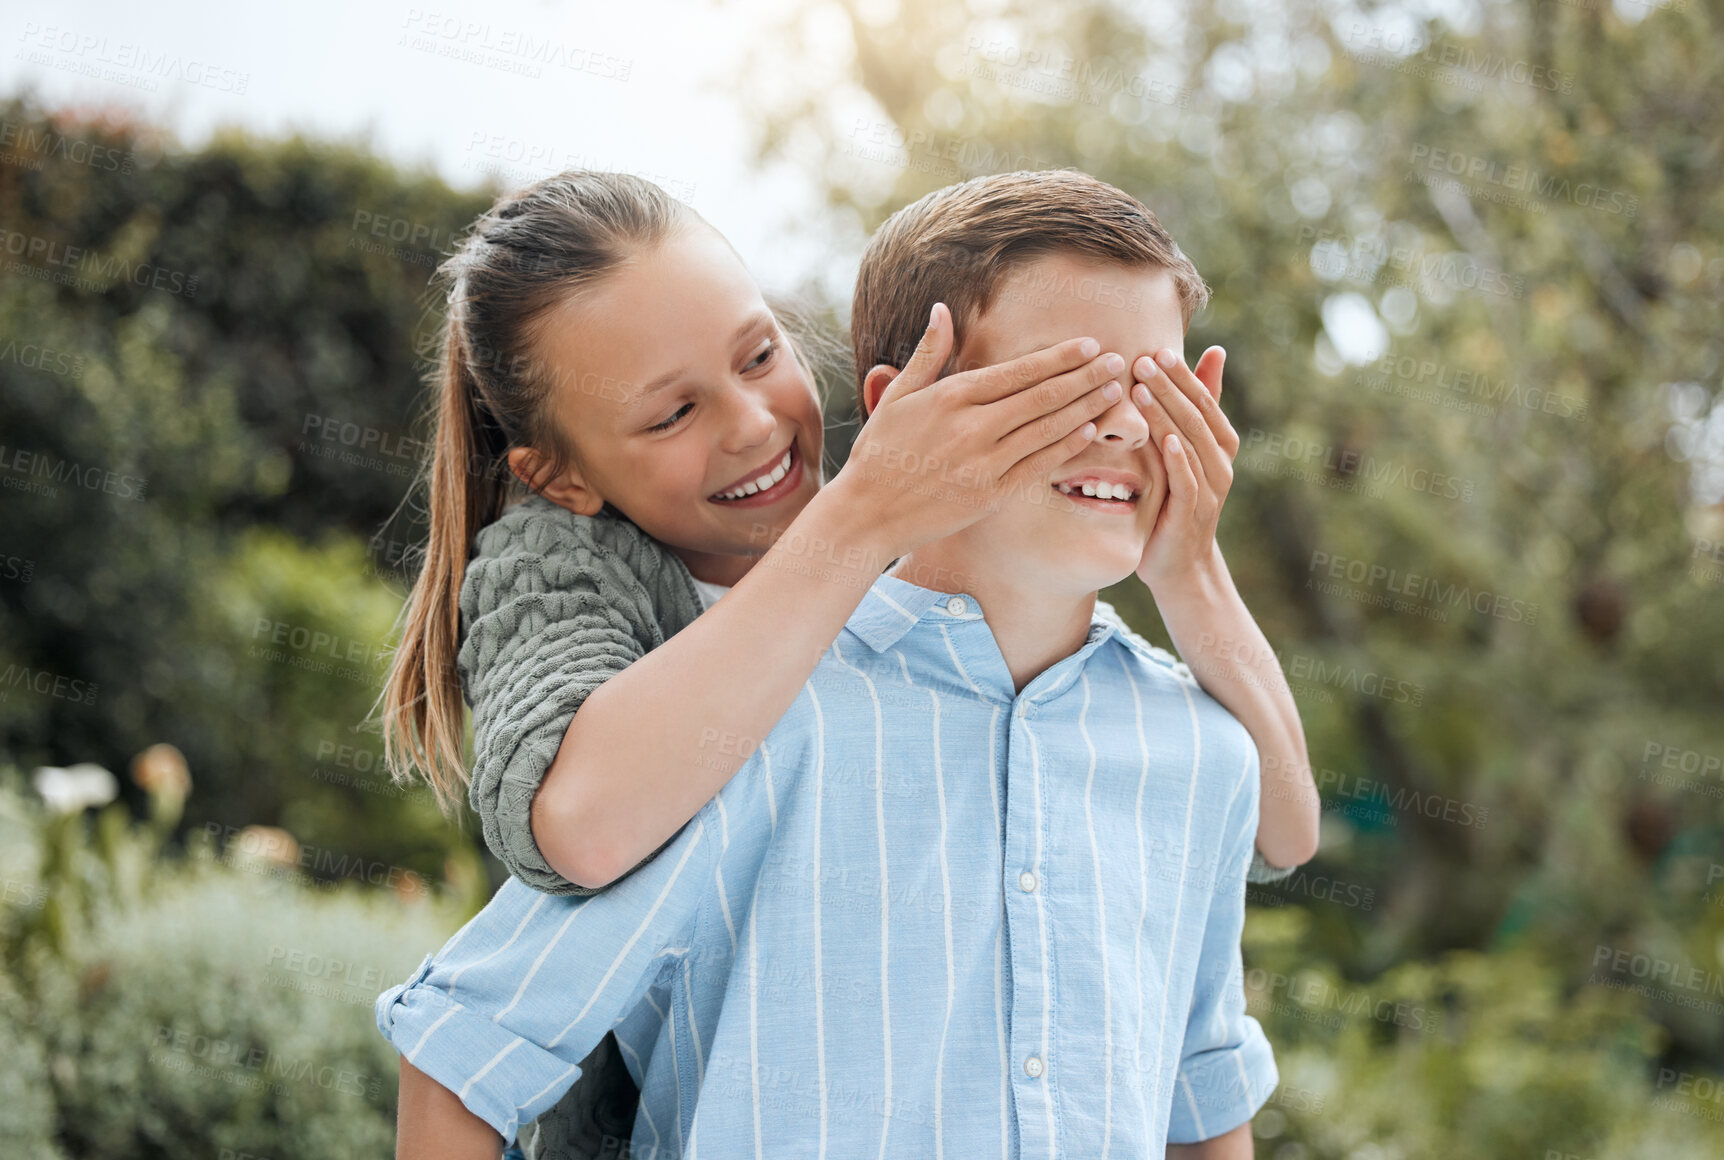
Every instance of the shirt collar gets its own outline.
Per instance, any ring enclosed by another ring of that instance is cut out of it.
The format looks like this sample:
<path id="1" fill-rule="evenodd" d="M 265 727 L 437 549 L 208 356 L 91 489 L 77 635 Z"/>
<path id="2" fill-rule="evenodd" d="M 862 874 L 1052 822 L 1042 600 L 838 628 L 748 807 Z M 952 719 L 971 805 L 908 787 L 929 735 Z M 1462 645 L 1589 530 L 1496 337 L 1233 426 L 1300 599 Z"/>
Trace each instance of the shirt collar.
<path id="1" fill-rule="evenodd" d="M 981 620 L 983 616 L 979 605 L 973 596 L 929 589 L 883 573 L 875 581 L 846 625 L 854 634 L 877 652 L 883 653 L 894 645 L 915 626 L 925 620 L 950 621 Z M 1126 627 L 1112 608 L 1098 598 L 1085 644 L 1099 643 L 1115 635 L 1128 646 L 1147 655 L 1152 647 L 1132 633 L 1117 631 Z"/>

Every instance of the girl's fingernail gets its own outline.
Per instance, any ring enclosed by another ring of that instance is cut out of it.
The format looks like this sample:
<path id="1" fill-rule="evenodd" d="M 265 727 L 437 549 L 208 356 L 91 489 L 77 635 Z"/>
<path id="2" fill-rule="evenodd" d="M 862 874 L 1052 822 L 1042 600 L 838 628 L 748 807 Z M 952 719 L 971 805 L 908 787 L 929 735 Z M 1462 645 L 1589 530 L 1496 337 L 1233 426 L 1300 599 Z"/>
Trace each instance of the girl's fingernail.
<path id="1" fill-rule="evenodd" d="M 1180 452 L 1180 444 L 1177 435 L 1169 434 L 1165 442 L 1165 446 L 1170 454 Z"/>
<path id="2" fill-rule="evenodd" d="M 936 326 L 937 316 L 938 302 L 931 308 L 930 313 L 928 327 L 931 331 Z"/>
<path id="3" fill-rule="evenodd" d="M 1080 345 L 1080 352 L 1083 357 L 1092 358 L 1100 353 L 1100 345 L 1098 341 L 1092 338 L 1085 338 Z"/>
<path id="4" fill-rule="evenodd" d="M 1117 382 L 1109 382 L 1101 388 L 1104 398 L 1110 401 L 1116 401 L 1122 396 L 1122 386 Z"/>
<path id="5" fill-rule="evenodd" d="M 1086 440 L 1095 438 L 1097 428 L 1093 422 L 1085 424 L 1082 430 L 1083 436 Z"/>
<path id="6" fill-rule="evenodd" d="M 1169 349 L 1165 349 L 1157 353 L 1156 360 L 1163 368 L 1170 369 L 1174 366 L 1177 360 L 1173 352 Z"/>
<path id="7" fill-rule="evenodd" d="M 1153 402 L 1153 398 L 1148 388 L 1143 383 L 1139 383 L 1134 386 L 1133 393 L 1133 398 L 1139 405 L 1148 406 Z"/>

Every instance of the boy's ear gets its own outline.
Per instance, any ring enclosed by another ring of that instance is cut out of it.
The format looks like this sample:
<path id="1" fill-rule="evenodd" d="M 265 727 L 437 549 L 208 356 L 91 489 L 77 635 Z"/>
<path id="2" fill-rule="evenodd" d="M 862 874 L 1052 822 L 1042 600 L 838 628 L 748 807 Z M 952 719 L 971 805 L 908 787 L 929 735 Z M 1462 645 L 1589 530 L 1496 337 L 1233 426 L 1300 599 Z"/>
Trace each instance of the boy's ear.
<path id="1" fill-rule="evenodd" d="M 561 474 L 537 487 L 534 483 L 541 480 L 550 467 L 548 460 L 539 452 L 531 448 L 517 447 L 507 452 L 507 460 L 510 471 L 525 484 L 560 506 L 577 514 L 588 516 L 596 515 L 606 501 L 594 487 L 590 486 L 573 463 L 566 464 Z"/>
<path id="2" fill-rule="evenodd" d="M 900 373 L 900 369 L 883 364 L 877 364 L 868 371 L 863 381 L 862 398 L 865 419 L 873 413 L 882 395 Z"/>

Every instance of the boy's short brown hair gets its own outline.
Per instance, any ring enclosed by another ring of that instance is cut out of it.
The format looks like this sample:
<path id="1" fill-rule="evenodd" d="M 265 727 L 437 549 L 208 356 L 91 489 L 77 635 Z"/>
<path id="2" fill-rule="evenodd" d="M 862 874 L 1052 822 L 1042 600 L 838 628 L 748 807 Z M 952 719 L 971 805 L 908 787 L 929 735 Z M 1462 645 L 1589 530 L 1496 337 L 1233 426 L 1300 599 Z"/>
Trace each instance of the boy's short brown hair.
<path id="1" fill-rule="evenodd" d="M 926 329 L 929 314 L 936 301 L 948 304 L 959 344 L 965 330 L 992 304 L 1002 279 L 1016 267 L 1054 253 L 1077 254 L 1126 265 L 1168 269 L 1174 281 L 1185 325 L 1207 300 L 1210 291 L 1195 268 L 1144 203 L 1112 185 L 1075 170 L 1017 172 L 979 177 L 931 193 L 891 215 L 867 245 L 860 264 L 853 302 L 851 329 L 858 394 L 869 370 L 876 365 L 904 366 Z"/>

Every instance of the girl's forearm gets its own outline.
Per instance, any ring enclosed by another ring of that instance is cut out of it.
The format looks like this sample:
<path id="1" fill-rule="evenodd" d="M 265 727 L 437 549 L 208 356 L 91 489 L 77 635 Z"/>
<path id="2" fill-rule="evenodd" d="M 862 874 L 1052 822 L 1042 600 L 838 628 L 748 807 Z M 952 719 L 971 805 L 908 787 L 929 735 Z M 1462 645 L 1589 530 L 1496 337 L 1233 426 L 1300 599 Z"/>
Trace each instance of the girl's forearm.
<path id="1" fill-rule="evenodd" d="M 1267 862 L 1280 868 L 1300 865 L 1316 853 L 1320 811 L 1297 707 L 1273 650 L 1239 595 L 1217 545 L 1210 559 L 1192 572 L 1185 583 L 1152 592 L 1177 650 L 1204 690 L 1224 706 L 1246 727 L 1259 751 L 1261 788 L 1257 848 Z"/>
<path id="2" fill-rule="evenodd" d="M 599 888 L 621 876 L 670 838 L 725 784 L 784 715 L 873 582 L 891 561 L 886 544 L 834 482 L 819 493 L 729 593 L 690 625 L 593 691 L 575 716 L 532 806 L 532 829 L 540 850 L 553 868 L 577 885 Z"/>
<path id="3" fill-rule="evenodd" d="M 488 1123 L 467 1109 L 453 1093 L 403 1059 L 400 1064 L 396 1160 L 498 1160 L 503 1150 L 503 1139 Z"/>

